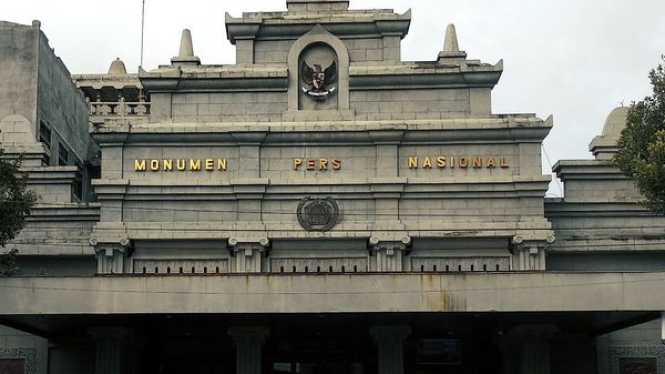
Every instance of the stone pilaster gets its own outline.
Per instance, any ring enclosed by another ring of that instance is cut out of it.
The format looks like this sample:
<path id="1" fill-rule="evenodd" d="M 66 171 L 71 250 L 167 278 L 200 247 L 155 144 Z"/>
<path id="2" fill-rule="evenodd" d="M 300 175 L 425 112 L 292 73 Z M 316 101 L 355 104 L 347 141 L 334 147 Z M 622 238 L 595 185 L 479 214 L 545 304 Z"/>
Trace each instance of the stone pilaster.
<path id="1" fill-rule="evenodd" d="M 507 373 L 522 374 L 550 374 L 550 348 L 549 341 L 552 335 L 559 331 L 554 325 L 522 325 L 512 329 L 509 334 L 502 336 L 498 341 L 503 357 L 503 372 Z"/>
<path id="2" fill-rule="evenodd" d="M 556 239 L 551 235 L 544 240 L 525 240 L 521 235 L 517 235 L 512 238 L 513 252 L 513 270 L 522 271 L 542 271 L 546 270 L 546 264 L 547 250 L 554 241 Z"/>
<path id="3" fill-rule="evenodd" d="M 262 349 L 269 334 L 269 328 L 260 327 L 233 327 L 229 328 L 228 333 L 232 336 L 234 344 L 236 348 L 236 374 L 261 374 L 262 370 Z"/>
<path id="4" fill-rule="evenodd" d="M 110 243 L 100 242 L 96 239 L 92 239 L 90 243 L 94 248 L 98 266 L 97 271 L 98 274 L 114 274 L 133 273 L 132 260 L 129 258 L 132 252 L 131 241 L 127 239 L 122 239 L 117 242 Z"/>
<path id="5" fill-rule="evenodd" d="M 263 238 L 255 242 L 246 241 L 241 241 L 236 238 L 230 238 L 228 241 L 228 247 L 232 254 L 230 271 L 236 273 L 261 273 L 269 270 L 263 268 L 264 259 L 268 250 L 269 242 L 268 238 Z"/>
<path id="6" fill-rule="evenodd" d="M 387 272 L 401 272 L 409 269 L 405 269 L 405 258 L 408 251 L 408 247 L 411 242 L 411 238 L 407 236 L 398 241 L 382 241 L 377 237 L 371 237 L 369 241 L 370 246 L 369 250 L 374 259 L 370 265 L 370 271 Z"/>
<path id="7" fill-rule="evenodd" d="M 134 373 L 134 362 L 131 350 L 129 349 L 132 335 L 131 330 L 123 327 L 93 327 L 88 329 L 88 332 L 94 337 L 96 346 L 95 363 L 94 374 L 130 374 Z"/>
<path id="8" fill-rule="evenodd" d="M 404 374 L 404 342 L 406 338 L 411 332 L 410 326 L 375 326 L 370 329 L 370 334 L 373 338 L 377 347 L 378 357 L 378 372 L 382 374 Z"/>

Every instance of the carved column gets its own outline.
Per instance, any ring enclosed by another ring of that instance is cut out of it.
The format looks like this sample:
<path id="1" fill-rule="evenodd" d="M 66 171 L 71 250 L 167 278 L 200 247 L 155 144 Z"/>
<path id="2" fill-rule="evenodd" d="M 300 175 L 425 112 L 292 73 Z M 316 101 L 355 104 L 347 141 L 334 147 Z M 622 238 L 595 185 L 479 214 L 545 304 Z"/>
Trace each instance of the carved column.
<path id="1" fill-rule="evenodd" d="M 95 363 L 94 374 L 130 374 L 134 373 L 134 365 L 132 353 L 128 348 L 131 341 L 132 333 L 129 329 L 122 327 L 93 327 L 88 329 L 88 332 L 94 337 L 96 346 Z"/>
<path id="2" fill-rule="evenodd" d="M 399 241 L 382 241 L 377 237 L 371 237 L 369 241 L 370 246 L 369 250 L 371 256 L 373 256 L 375 260 L 370 265 L 370 271 L 387 272 L 400 272 L 409 269 L 405 269 L 405 257 L 408 252 L 408 247 L 411 242 L 411 237 L 405 236 Z"/>
<path id="3" fill-rule="evenodd" d="M 262 368 L 262 348 L 269 334 L 269 329 L 265 327 L 230 327 L 228 333 L 232 336 L 234 344 L 236 347 L 236 374 L 261 374 Z"/>
<path id="4" fill-rule="evenodd" d="M 97 271 L 98 274 L 114 274 L 133 273 L 133 268 L 130 257 L 132 250 L 131 241 L 127 239 L 121 239 L 120 241 L 113 243 L 102 243 L 93 238 L 90 243 L 94 248 L 98 266 Z"/>
<path id="5" fill-rule="evenodd" d="M 554 236 L 550 235 L 544 240 L 525 240 L 521 235 L 517 235 L 512 238 L 513 251 L 513 270 L 522 271 L 542 271 L 546 270 L 546 263 L 547 249 L 555 240 Z"/>
<path id="6" fill-rule="evenodd" d="M 370 329 L 370 334 L 373 338 L 377 347 L 378 357 L 378 372 L 381 374 L 404 374 L 404 342 L 406 338 L 411 332 L 410 326 L 375 326 Z"/>
<path id="7" fill-rule="evenodd" d="M 264 259 L 268 250 L 269 242 L 268 238 L 263 238 L 255 242 L 239 242 L 239 240 L 235 238 L 230 238 L 228 241 L 228 245 L 233 257 L 231 258 L 230 271 L 236 273 L 259 273 L 268 271 L 270 269 L 264 269 L 263 265 Z"/>
<path id="8" fill-rule="evenodd" d="M 550 349 L 549 340 L 558 330 L 554 325 L 524 325 L 518 326 L 511 330 L 509 334 L 503 336 L 499 341 L 504 363 L 503 372 L 518 374 L 550 374 Z"/>

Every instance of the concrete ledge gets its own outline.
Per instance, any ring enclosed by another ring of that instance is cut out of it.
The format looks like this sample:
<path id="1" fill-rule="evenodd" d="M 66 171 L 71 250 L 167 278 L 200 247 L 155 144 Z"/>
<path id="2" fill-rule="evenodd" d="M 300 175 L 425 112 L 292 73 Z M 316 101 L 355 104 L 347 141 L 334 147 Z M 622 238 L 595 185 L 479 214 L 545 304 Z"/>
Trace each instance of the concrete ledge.
<path id="1" fill-rule="evenodd" d="M 665 298 L 659 297 L 665 287 L 665 272 L 648 273 L 494 273 L 340 274 L 184 275 L 69 277 L 22 277 L 0 278 L 0 315 L 26 314 L 52 315 L 61 314 L 220 313 L 362 313 L 415 312 L 506 312 L 665 311 Z"/>

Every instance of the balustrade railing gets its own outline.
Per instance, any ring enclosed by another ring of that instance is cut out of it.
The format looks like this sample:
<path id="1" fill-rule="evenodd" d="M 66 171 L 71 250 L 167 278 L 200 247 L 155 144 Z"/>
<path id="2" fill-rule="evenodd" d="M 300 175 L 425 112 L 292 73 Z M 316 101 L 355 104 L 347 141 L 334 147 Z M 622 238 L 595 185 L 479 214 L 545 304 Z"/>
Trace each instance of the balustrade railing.
<path id="1" fill-rule="evenodd" d="M 150 110 L 151 102 L 127 102 L 123 100 L 116 102 L 107 102 L 97 101 L 89 103 L 89 113 L 91 116 L 114 117 L 122 117 L 120 118 L 135 116 L 145 116 L 150 114 Z"/>

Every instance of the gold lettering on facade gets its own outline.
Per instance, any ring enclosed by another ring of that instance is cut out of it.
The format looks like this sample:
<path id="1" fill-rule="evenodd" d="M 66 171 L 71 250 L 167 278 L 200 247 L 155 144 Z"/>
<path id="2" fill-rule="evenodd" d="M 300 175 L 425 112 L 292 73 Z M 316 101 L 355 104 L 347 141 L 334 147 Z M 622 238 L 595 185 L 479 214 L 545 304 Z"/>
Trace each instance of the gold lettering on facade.
<path id="1" fill-rule="evenodd" d="M 216 166 L 218 171 L 227 171 L 227 159 L 220 158 L 220 159 L 209 158 L 207 159 L 164 159 L 160 160 L 156 159 L 144 160 L 136 159 L 134 161 L 134 170 L 138 172 L 143 172 L 147 170 L 156 172 L 159 171 L 171 172 L 177 170 L 182 172 L 187 171 L 201 171 L 203 167 L 207 171 L 213 172 Z"/>
<path id="2" fill-rule="evenodd" d="M 409 157 L 409 168 L 412 169 L 417 169 L 418 167 L 418 157 L 416 156 L 412 156 L 414 157 Z"/>
<path id="3" fill-rule="evenodd" d="M 135 171 L 146 171 L 146 161 L 144 160 L 135 160 L 134 163 L 134 167 Z"/>
<path id="4" fill-rule="evenodd" d="M 460 168 L 465 169 L 469 168 L 478 169 L 492 169 L 500 166 L 502 168 L 509 168 L 508 159 L 504 156 L 499 157 L 493 156 L 482 156 L 478 155 L 470 156 L 450 156 L 441 155 L 437 156 L 427 156 L 420 158 L 417 156 L 408 156 L 408 165 L 409 169 L 416 169 L 420 168 L 425 169 L 432 169 L 436 168 L 440 169 L 451 168 L 449 169 Z"/>
<path id="5" fill-rule="evenodd" d="M 423 169 L 432 169 L 432 161 L 430 157 L 428 156 L 426 156 L 423 161 L 423 166 L 422 164 Z"/>
<path id="6" fill-rule="evenodd" d="M 482 160 L 480 156 L 473 156 L 472 160 L 472 164 L 473 168 L 482 168 Z"/>
<path id="7" fill-rule="evenodd" d="M 195 159 L 191 159 L 189 164 L 191 165 L 189 167 L 191 171 L 201 171 L 201 161 L 200 159 L 196 160 Z"/>
<path id="8" fill-rule="evenodd" d="M 218 159 L 217 162 L 217 167 L 218 171 L 226 171 L 227 169 L 227 159 Z"/>
<path id="9" fill-rule="evenodd" d="M 332 170 L 337 171 L 341 169 L 342 165 L 342 160 L 335 158 L 331 159 L 325 158 L 313 159 L 293 158 L 293 170 L 300 170 L 304 166 L 305 171 L 325 171 Z"/>

